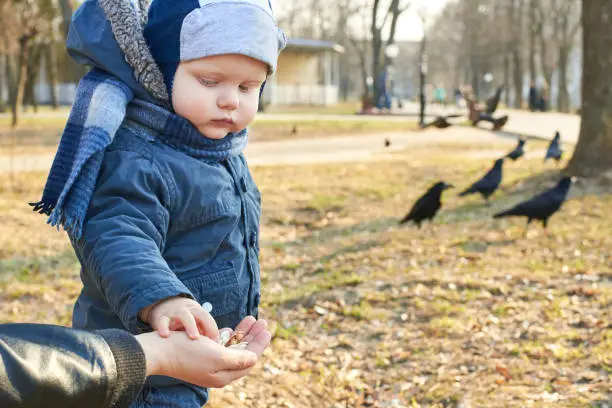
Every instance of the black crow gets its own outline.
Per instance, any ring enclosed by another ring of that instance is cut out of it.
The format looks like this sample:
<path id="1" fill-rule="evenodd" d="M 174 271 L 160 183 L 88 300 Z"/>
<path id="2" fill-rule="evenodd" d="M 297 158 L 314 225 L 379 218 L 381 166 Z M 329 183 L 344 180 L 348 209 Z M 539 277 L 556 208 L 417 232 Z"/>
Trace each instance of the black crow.
<path id="1" fill-rule="evenodd" d="M 558 164 L 561 159 L 563 154 L 563 150 L 560 143 L 560 134 L 557 130 L 554 137 L 550 143 L 548 147 L 544 161 L 545 162 L 550 158 L 551 158 L 557 161 Z"/>
<path id="2" fill-rule="evenodd" d="M 432 121 L 423 125 L 422 128 L 435 127 L 439 129 L 444 129 L 449 127 L 453 125 L 448 120 L 448 119 L 455 118 L 462 116 L 463 115 L 457 114 L 452 114 L 450 115 L 442 116 L 438 116 Z"/>
<path id="3" fill-rule="evenodd" d="M 432 220 L 441 207 L 441 197 L 443 190 L 455 187 L 442 181 L 439 181 L 427 190 L 414 204 L 410 210 L 399 222 L 400 225 L 412 220 L 420 229 L 421 223 L 425 220 Z"/>
<path id="4" fill-rule="evenodd" d="M 559 210 L 566 199 L 569 190 L 572 183 L 572 177 L 563 177 L 556 186 L 530 199 L 520 203 L 505 211 L 495 214 L 493 218 L 498 218 L 514 216 L 522 216 L 527 217 L 527 227 L 533 219 L 541 221 L 546 232 L 548 220 L 551 216 Z M 528 231 L 526 227 L 525 233 Z"/>
<path id="5" fill-rule="evenodd" d="M 516 160 L 524 155 L 524 146 L 526 142 L 527 141 L 523 139 L 519 139 L 517 146 L 510 152 L 505 156 L 513 161 L 517 161 Z"/>
<path id="6" fill-rule="evenodd" d="M 391 140 L 389 138 L 385 138 L 384 142 L 384 146 L 386 147 L 390 147 L 391 145 Z"/>
<path id="7" fill-rule="evenodd" d="M 495 161 L 493 166 L 481 179 L 477 181 L 468 188 L 459 194 L 459 196 L 465 196 L 476 193 L 480 193 L 489 205 L 489 197 L 496 191 L 500 184 L 502 179 L 502 171 L 504 158 L 500 158 Z"/>

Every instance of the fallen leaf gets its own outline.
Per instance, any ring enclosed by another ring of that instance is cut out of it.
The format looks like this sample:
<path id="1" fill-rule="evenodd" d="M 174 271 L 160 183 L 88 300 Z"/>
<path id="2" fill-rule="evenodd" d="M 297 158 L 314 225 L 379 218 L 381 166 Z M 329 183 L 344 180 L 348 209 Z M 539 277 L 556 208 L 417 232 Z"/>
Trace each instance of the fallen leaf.
<path id="1" fill-rule="evenodd" d="M 509 381 L 514 378 L 512 376 L 507 368 L 499 364 L 497 364 L 496 367 L 496 371 L 506 379 L 506 381 Z"/>

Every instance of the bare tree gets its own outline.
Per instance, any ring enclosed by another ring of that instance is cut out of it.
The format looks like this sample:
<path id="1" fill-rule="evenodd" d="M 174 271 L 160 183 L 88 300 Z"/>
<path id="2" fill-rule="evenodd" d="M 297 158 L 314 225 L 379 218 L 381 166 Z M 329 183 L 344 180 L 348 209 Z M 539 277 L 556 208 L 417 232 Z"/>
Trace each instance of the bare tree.
<path id="1" fill-rule="evenodd" d="M 30 31 L 20 35 L 19 42 L 18 69 L 15 83 L 14 98 L 11 103 L 12 107 L 12 115 L 11 126 L 16 127 L 19 121 L 19 116 L 24 97 L 29 55 L 32 41 L 38 33 L 35 28 L 30 28 Z"/>
<path id="2" fill-rule="evenodd" d="M 578 143 L 573 156 L 568 165 L 567 171 L 571 174 L 585 176 L 595 176 L 612 169 L 612 101 L 609 96 L 612 92 L 612 28 L 610 22 L 612 18 L 612 3 L 608 0 L 582 0 L 583 51 L 583 61 L 581 127 Z"/>
<path id="3" fill-rule="evenodd" d="M 48 41 L 55 36 L 53 31 L 57 29 L 56 18 L 58 14 L 58 6 L 55 0 L 0 0 L 0 9 L 1 43 L 0 50 L 5 56 L 5 74 L 12 114 L 12 127 L 18 124 L 21 107 L 25 98 L 31 104 L 35 104 L 34 97 L 34 86 L 37 79 L 45 44 L 49 43 L 50 48 L 56 45 Z M 54 70 L 49 70 L 52 74 Z"/>
<path id="4" fill-rule="evenodd" d="M 523 46 L 523 26 L 524 4 L 524 0 L 511 0 L 511 7 L 510 18 L 513 36 L 511 37 L 512 45 L 512 51 L 511 51 L 513 67 L 513 78 L 515 98 L 515 108 L 521 108 L 523 104 L 523 73 L 524 75 L 522 54 Z"/>
<path id="5" fill-rule="evenodd" d="M 559 49 L 558 54 L 558 90 L 557 109 L 562 112 L 569 112 L 570 104 L 568 88 L 567 83 L 569 58 L 575 44 L 575 38 L 577 33 L 581 27 L 581 23 L 580 19 L 576 17 L 579 13 L 580 4 L 573 0 L 561 0 L 558 10 L 556 22 L 558 26 L 558 45 Z"/>
<path id="6" fill-rule="evenodd" d="M 37 41 L 30 45 L 31 50 L 28 54 L 27 59 L 26 76 L 24 88 L 24 94 L 23 105 L 32 107 L 36 114 L 38 110 L 38 101 L 35 92 L 35 86 L 39 78 L 42 58 L 43 44 Z"/>
<path id="7" fill-rule="evenodd" d="M 368 56 L 371 51 L 371 42 L 367 34 L 365 38 L 360 38 L 354 34 L 349 34 L 349 41 L 358 58 L 360 71 L 361 83 L 363 91 L 362 96 L 364 100 L 369 100 L 371 96 L 369 92 L 370 90 L 368 83 Z M 368 23 L 366 13 L 359 14 L 361 26 L 361 32 L 362 33 L 368 33 Z"/>
<path id="8" fill-rule="evenodd" d="M 557 68 L 558 60 L 556 53 L 559 27 L 556 23 L 556 17 L 559 13 L 559 0 L 547 0 L 538 2 L 536 6 L 536 36 L 539 49 L 539 53 L 540 67 L 544 82 L 541 90 L 542 96 L 548 103 L 550 92 L 550 88 L 555 70 Z"/>
<path id="9" fill-rule="evenodd" d="M 380 83 L 382 71 L 388 61 L 384 55 L 384 46 L 395 43 L 395 36 L 398 20 L 400 15 L 409 8 L 410 4 L 400 5 L 401 0 L 392 0 L 385 12 L 383 6 L 380 0 L 374 0 L 372 8 L 372 15 L 370 32 L 372 45 L 371 49 L 372 53 L 372 75 L 375 81 L 374 94 L 374 102 L 379 99 L 382 86 Z M 389 34 L 386 42 L 383 37 L 383 32 L 390 18 L 390 23 Z"/>

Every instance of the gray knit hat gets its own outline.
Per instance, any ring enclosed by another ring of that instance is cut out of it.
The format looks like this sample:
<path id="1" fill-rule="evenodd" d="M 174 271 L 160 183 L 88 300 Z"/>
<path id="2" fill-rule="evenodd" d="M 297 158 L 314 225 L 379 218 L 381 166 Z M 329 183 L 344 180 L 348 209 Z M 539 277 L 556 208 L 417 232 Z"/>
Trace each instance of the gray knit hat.
<path id="1" fill-rule="evenodd" d="M 285 35 L 276 23 L 269 0 L 154 0 L 149 9 L 149 17 L 144 31 L 144 35 L 153 56 L 160 68 L 169 94 L 171 94 L 172 82 L 179 62 L 210 56 L 226 54 L 242 54 L 264 62 L 269 66 L 268 73 L 272 75 L 276 71 L 278 55 L 286 44 Z"/>

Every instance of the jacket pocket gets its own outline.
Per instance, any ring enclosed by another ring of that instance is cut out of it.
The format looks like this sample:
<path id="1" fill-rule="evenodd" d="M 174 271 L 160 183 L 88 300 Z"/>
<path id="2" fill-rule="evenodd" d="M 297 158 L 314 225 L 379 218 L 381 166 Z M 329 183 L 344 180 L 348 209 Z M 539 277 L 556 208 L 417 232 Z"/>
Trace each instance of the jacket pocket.
<path id="1" fill-rule="evenodd" d="M 200 271 L 183 278 L 183 282 L 195 297 L 200 304 L 207 302 L 212 305 L 211 315 L 214 317 L 225 315 L 239 309 L 240 305 L 239 288 L 237 277 L 232 263 L 211 271 Z"/>

